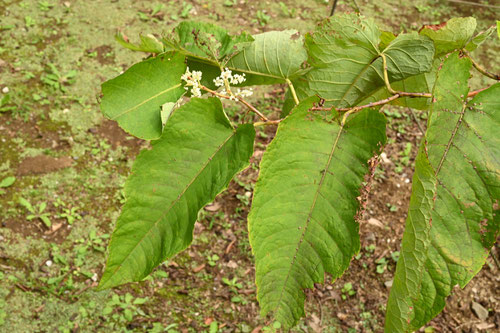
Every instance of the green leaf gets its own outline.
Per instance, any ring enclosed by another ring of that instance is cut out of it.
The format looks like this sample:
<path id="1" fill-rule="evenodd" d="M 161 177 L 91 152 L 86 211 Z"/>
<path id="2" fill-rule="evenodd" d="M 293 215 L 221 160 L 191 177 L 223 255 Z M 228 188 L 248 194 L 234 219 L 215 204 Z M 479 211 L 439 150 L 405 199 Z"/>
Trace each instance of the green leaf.
<path id="1" fill-rule="evenodd" d="M 137 137 L 149 140 L 159 138 L 162 132 L 161 111 L 161 105 L 170 102 L 177 102 L 184 92 L 181 82 L 181 75 L 185 73 L 186 68 L 184 55 L 167 53 L 160 56 L 146 60 L 134 65 L 120 76 L 106 82 L 102 86 L 103 97 L 101 103 L 101 108 L 104 115 L 109 118 L 116 121 L 124 130 Z"/>
<path id="2" fill-rule="evenodd" d="M 50 218 L 47 215 L 43 214 L 45 215 L 41 215 L 40 218 L 47 227 L 50 228 L 52 225 Z"/>
<path id="3" fill-rule="evenodd" d="M 386 56 L 388 64 L 389 81 L 396 81 L 431 70 L 434 53 L 434 47 L 432 41 L 428 38 L 415 33 L 399 35 L 389 43 L 385 49 L 381 50 L 381 33 L 377 26 L 370 20 L 362 20 L 356 14 L 333 16 L 321 24 L 314 33 L 306 36 L 306 44 L 310 57 L 309 62 L 314 66 L 305 76 L 294 81 L 295 86 L 299 99 L 316 94 L 325 99 L 327 105 L 333 105 L 337 107 L 349 107 L 353 106 L 384 85 L 381 54 Z"/>
<path id="4" fill-rule="evenodd" d="M 303 45 L 304 41 L 302 36 L 295 30 L 287 30 L 285 31 L 273 31 L 267 32 L 253 36 L 255 40 L 248 46 L 229 60 L 226 66 L 247 74 L 255 74 L 266 78 L 266 84 L 283 83 L 287 79 L 293 78 L 300 70 L 302 65 L 307 59 L 307 53 Z M 264 84 L 261 81 L 257 84 Z M 246 82 L 248 85 L 253 83 Z"/>
<path id="5" fill-rule="evenodd" d="M 167 48 L 173 50 L 177 50 L 188 56 L 200 59 L 210 63 L 219 64 L 225 62 L 224 59 L 238 52 L 249 43 L 253 41 L 252 37 L 244 32 L 240 35 L 236 36 L 230 36 L 225 29 L 209 23 L 190 21 L 184 21 L 177 26 L 170 35 L 166 36 L 163 41 Z"/>
<path id="6" fill-rule="evenodd" d="M 476 49 L 479 46 L 487 39 L 492 35 L 495 29 L 495 26 L 492 26 L 485 31 L 481 32 L 474 37 L 472 39 L 464 48 L 468 51 L 472 51 Z"/>
<path id="7" fill-rule="evenodd" d="M 467 85 L 470 74 L 471 61 L 453 52 L 444 62 L 438 76 L 433 93 L 435 100 L 432 105 L 427 130 L 417 159 L 410 208 L 394 280 L 387 307 L 386 332 L 408 332 L 416 330 L 437 315 L 444 307 L 446 298 L 457 283 L 463 288 L 481 269 L 498 234 L 500 221 L 498 202 L 500 195 L 500 163 L 498 159 L 500 152 L 500 139 L 497 134 L 500 122 L 499 83 L 480 93 L 467 104 L 466 99 L 469 89 Z"/>
<path id="8" fill-rule="evenodd" d="M 354 217 L 359 208 L 358 199 L 364 176 L 368 170 L 367 162 L 385 141 L 385 117 L 375 110 L 367 109 L 351 116 L 342 128 L 332 115 L 310 111 L 311 107 L 320 100 L 316 97 L 311 97 L 301 102 L 279 126 L 276 136 L 263 156 L 259 177 L 255 190 L 251 212 L 248 217 L 250 242 L 255 256 L 257 295 L 263 316 L 271 311 L 277 320 L 287 327 L 292 326 L 304 313 L 304 289 L 314 287 L 314 283 L 323 282 L 325 272 L 330 273 L 334 279 L 340 276 L 348 266 L 352 257 L 359 249 L 358 225 Z"/>
<path id="9" fill-rule="evenodd" d="M 440 56 L 458 49 L 463 49 L 472 39 L 477 25 L 475 17 L 467 17 L 465 18 L 453 18 L 443 24 L 435 26 L 425 26 L 420 30 L 420 34 L 427 36 L 433 40 L 436 48 L 436 56 Z"/>
<path id="10" fill-rule="evenodd" d="M 236 173 L 246 166 L 252 153 L 255 133 L 253 126 L 248 124 L 233 129 L 222 108 L 221 102 L 217 98 L 203 99 L 195 98 L 175 111 L 167 123 L 163 134 L 159 140 L 152 142 L 152 149 L 141 152 L 137 158 L 132 169 L 132 173 L 125 185 L 126 202 L 119 218 L 109 246 L 109 256 L 106 269 L 100 283 L 101 289 L 129 282 L 142 280 L 158 265 L 168 258 L 184 249 L 191 243 L 193 227 L 199 210 L 225 188 Z"/>
<path id="11" fill-rule="evenodd" d="M 172 102 L 168 102 L 164 104 L 163 104 L 161 108 L 161 120 L 163 128 L 165 126 L 173 111 L 176 105 L 177 104 Z"/>
<path id="12" fill-rule="evenodd" d="M 152 35 L 148 34 L 144 36 L 140 35 L 140 44 L 134 44 L 126 40 L 123 34 L 119 33 L 114 38 L 123 46 L 134 51 L 144 52 L 157 54 L 162 53 L 166 50 L 165 46 Z"/>
<path id="13" fill-rule="evenodd" d="M 4 188 L 9 187 L 15 183 L 16 179 L 15 177 L 11 176 L 3 179 L 0 183 L 0 188 Z"/>
<path id="14" fill-rule="evenodd" d="M 27 209 L 30 213 L 34 214 L 36 213 L 34 208 L 33 207 L 30 202 L 29 202 L 25 199 L 21 197 L 18 200 L 19 203 Z"/>

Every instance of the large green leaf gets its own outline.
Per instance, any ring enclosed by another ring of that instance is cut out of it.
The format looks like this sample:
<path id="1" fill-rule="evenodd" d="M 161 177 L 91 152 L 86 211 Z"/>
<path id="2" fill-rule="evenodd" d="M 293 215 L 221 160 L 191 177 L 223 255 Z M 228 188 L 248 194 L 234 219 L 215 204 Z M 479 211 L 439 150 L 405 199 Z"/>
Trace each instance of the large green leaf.
<path id="1" fill-rule="evenodd" d="M 143 139 L 158 139 L 162 132 L 162 126 L 160 113 L 162 105 L 168 102 L 176 102 L 185 92 L 181 84 L 181 75 L 186 71 L 185 57 L 180 54 L 166 53 L 160 56 L 146 60 L 134 65 L 121 75 L 104 83 L 102 87 L 102 94 L 101 109 L 104 115 L 112 120 L 116 120 L 123 129 L 133 135 Z"/>
<path id="2" fill-rule="evenodd" d="M 126 202 L 119 218 L 109 246 L 109 256 L 106 269 L 100 283 L 100 288 L 107 288 L 133 281 L 139 281 L 148 275 L 158 264 L 187 247 L 192 239 L 193 226 L 199 210 L 225 188 L 236 173 L 246 166 L 252 153 L 255 133 L 253 126 L 248 124 L 233 129 L 222 108 L 221 102 L 216 98 L 202 99 L 194 98 L 185 105 L 174 111 L 166 125 L 162 137 L 152 143 L 152 149 L 141 152 L 134 164 L 131 175 L 125 186 Z"/>
<path id="3" fill-rule="evenodd" d="M 477 25 L 475 17 L 467 17 L 465 18 L 453 18 L 443 24 L 435 26 L 425 26 L 421 29 L 420 34 L 427 36 L 433 40 L 436 48 L 436 56 L 440 56 L 457 49 L 461 49 L 467 46 L 467 45 L 472 39 Z"/>
<path id="4" fill-rule="evenodd" d="M 352 107 L 384 85 L 381 54 L 387 57 L 389 78 L 392 81 L 397 81 L 416 75 L 430 71 L 434 55 L 434 46 L 432 40 L 414 33 L 400 35 L 390 41 L 385 49 L 380 49 L 381 41 L 381 32 L 372 20 L 363 20 L 355 14 L 335 16 L 323 22 L 314 33 L 306 36 L 306 44 L 310 57 L 309 62 L 314 66 L 306 75 L 294 81 L 295 86 L 299 99 L 316 94 L 325 99 L 327 105 L 333 105 L 337 107 Z"/>
<path id="5" fill-rule="evenodd" d="M 259 178 L 255 190 L 251 212 L 248 217 L 250 242 L 255 256 L 257 295 L 263 315 L 271 312 L 286 327 L 292 326 L 304 313 L 304 288 L 314 288 L 314 283 L 323 281 L 325 271 L 338 278 L 348 266 L 352 257 L 359 249 L 358 223 L 353 219 L 359 207 L 357 199 L 364 177 L 368 170 L 367 162 L 385 141 L 385 117 L 375 110 L 368 109 L 351 116 L 343 127 L 331 115 L 309 111 L 313 104 L 320 100 L 316 97 L 311 97 L 301 102 L 279 126 L 276 136 L 263 156 Z"/>
<path id="6" fill-rule="evenodd" d="M 386 332 L 408 332 L 418 329 L 441 311 L 445 304 L 445 300 L 457 283 L 463 288 L 482 267 L 498 233 L 500 220 L 498 201 L 500 197 L 500 139 L 497 134 L 500 123 L 500 83 L 480 93 L 470 103 L 466 102 L 471 65 L 470 60 L 453 53 L 444 62 L 438 76 L 433 93 L 434 99 L 428 121 L 428 128 L 417 160 L 409 214 L 403 239 L 401 251 L 387 308 Z"/>
<path id="7" fill-rule="evenodd" d="M 267 32 L 253 36 L 255 41 L 231 58 L 227 65 L 228 68 L 232 68 L 247 74 L 256 74 L 258 79 L 261 77 L 266 79 L 265 84 L 281 83 L 286 79 L 293 78 L 300 70 L 302 65 L 307 59 L 307 53 L 304 47 L 304 41 L 297 31 L 293 30 L 288 30 L 284 31 L 275 31 Z M 263 84 L 260 80 L 257 84 Z"/>

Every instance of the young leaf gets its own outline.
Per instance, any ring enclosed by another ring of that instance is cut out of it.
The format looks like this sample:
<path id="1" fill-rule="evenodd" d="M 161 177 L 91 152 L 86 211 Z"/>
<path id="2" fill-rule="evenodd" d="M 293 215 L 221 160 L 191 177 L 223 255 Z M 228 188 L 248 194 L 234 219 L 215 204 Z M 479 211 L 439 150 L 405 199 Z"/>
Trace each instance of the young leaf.
<path id="1" fill-rule="evenodd" d="M 252 42 L 253 38 L 245 32 L 237 36 L 231 36 L 225 29 L 209 23 L 190 21 L 184 21 L 179 24 L 170 35 L 163 38 L 163 43 L 170 49 L 179 51 L 187 56 L 199 59 L 210 64 L 219 64 L 226 57 L 228 57 L 240 51 L 245 46 Z"/>
<path id="2" fill-rule="evenodd" d="M 325 271 L 338 278 L 348 266 L 352 257 L 359 249 L 358 225 L 354 217 L 359 208 L 357 197 L 368 169 L 367 162 L 385 141 L 385 117 L 375 110 L 367 109 L 351 116 L 343 127 L 336 120 L 332 120 L 332 114 L 321 114 L 309 110 L 320 99 L 316 97 L 311 97 L 301 102 L 279 126 L 276 136 L 265 153 L 261 163 L 261 170 L 255 190 L 251 212 L 248 217 L 250 242 L 255 256 L 257 293 L 262 315 L 272 312 L 277 320 L 287 327 L 292 326 L 304 313 L 304 289 L 314 287 L 314 283 L 323 282 Z"/>
<path id="3" fill-rule="evenodd" d="M 448 53 L 454 50 L 464 48 L 471 40 L 474 34 L 477 25 L 475 17 L 467 17 L 465 18 L 453 18 L 446 22 L 440 25 L 428 26 L 424 26 L 420 31 L 421 35 L 427 36 L 433 40 L 436 48 L 436 56 L 440 56 Z"/>
<path id="4" fill-rule="evenodd" d="M 226 67 L 236 69 L 241 72 L 248 74 L 256 74 L 260 77 L 266 77 L 266 84 L 281 83 L 286 79 L 290 79 L 301 69 L 301 65 L 307 60 L 307 53 L 303 45 L 304 41 L 297 31 L 293 30 L 288 30 L 284 31 L 272 31 L 259 34 L 254 36 L 254 41 L 248 46 L 229 60 Z M 254 84 L 249 81 L 247 85 Z"/>
<path id="5" fill-rule="evenodd" d="M 186 67 L 184 62 L 185 58 L 182 54 L 166 53 L 157 57 L 149 59 L 134 65 L 120 76 L 106 82 L 102 86 L 103 97 L 101 103 L 101 108 L 104 115 L 109 118 L 116 121 L 124 130 L 137 137 L 149 140 L 159 138 L 162 132 L 162 126 L 160 110 L 162 105 L 168 102 L 177 102 L 184 92 L 181 82 L 181 75 L 185 73 Z"/>
<path id="6" fill-rule="evenodd" d="M 444 62 L 437 78 L 433 94 L 434 100 L 428 122 L 428 128 L 417 159 L 410 208 L 394 280 L 387 307 L 386 332 L 410 332 L 418 329 L 441 311 L 445 304 L 445 300 L 457 283 L 463 288 L 477 273 L 482 267 L 499 231 L 500 164 L 497 158 L 500 154 L 500 141 L 497 131 L 500 120 L 499 83 L 480 93 L 467 104 L 466 99 L 469 90 L 467 85 L 470 74 L 471 62 L 468 58 L 461 58 L 458 53 L 453 53 Z"/>
<path id="7" fill-rule="evenodd" d="M 471 41 L 464 47 L 468 51 L 472 51 L 476 49 L 479 46 L 487 39 L 492 35 L 495 30 L 495 26 L 492 26 L 485 31 L 481 32 L 471 39 Z"/>
<path id="8" fill-rule="evenodd" d="M 150 34 L 143 36 L 144 35 L 139 36 L 141 41 L 140 44 L 134 44 L 126 40 L 122 34 L 118 33 L 114 38 L 123 46 L 134 51 L 153 53 L 157 54 L 162 53 L 166 51 L 166 47 L 152 35 Z"/>
<path id="9" fill-rule="evenodd" d="M 371 20 L 363 20 L 356 15 L 352 14 L 332 17 L 319 26 L 314 33 L 306 36 L 306 43 L 309 55 L 309 62 L 314 66 L 305 76 L 294 81 L 295 86 L 299 99 L 316 94 L 324 98 L 327 104 L 339 107 L 350 107 L 355 105 L 379 88 L 385 85 L 383 77 L 381 53 L 387 56 L 389 79 L 394 82 L 411 76 L 427 72 L 431 69 L 434 53 L 433 43 L 429 38 L 415 34 L 402 34 L 393 39 L 383 51 L 378 47 L 381 43 L 381 32 Z"/>
<path id="10" fill-rule="evenodd" d="M 106 268 L 100 283 L 101 289 L 143 279 L 158 265 L 166 259 L 184 249 L 191 243 L 193 227 L 199 210 L 225 188 L 236 173 L 246 166 L 253 151 L 254 129 L 252 125 L 241 125 L 235 130 L 231 125 L 224 112 L 220 101 L 216 98 L 204 99 L 195 98 L 174 112 L 167 123 L 160 139 L 152 142 L 152 149 L 141 152 L 137 158 L 132 169 L 132 173 L 125 186 L 126 203 L 119 218 L 109 246 L 109 256 Z"/>

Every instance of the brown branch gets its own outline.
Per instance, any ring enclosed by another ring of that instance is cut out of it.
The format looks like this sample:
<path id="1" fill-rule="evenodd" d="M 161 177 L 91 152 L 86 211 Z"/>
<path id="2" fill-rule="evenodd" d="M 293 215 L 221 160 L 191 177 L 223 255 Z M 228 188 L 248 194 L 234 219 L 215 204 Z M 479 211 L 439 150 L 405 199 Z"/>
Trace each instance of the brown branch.
<path id="1" fill-rule="evenodd" d="M 396 92 L 396 94 L 389 97 L 385 99 L 363 105 L 346 108 L 338 108 L 338 109 L 333 106 L 329 107 L 314 107 L 310 110 L 315 111 L 330 111 L 334 110 L 338 112 L 350 112 L 350 113 L 359 111 L 366 108 L 370 108 L 384 105 L 403 97 L 414 98 L 432 98 L 432 94 L 428 93 L 416 93 Z M 468 93 L 467 97 L 473 97 L 479 93 L 489 88 L 490 87 L 485 87 L 487 88 L 482 88 Z"/>

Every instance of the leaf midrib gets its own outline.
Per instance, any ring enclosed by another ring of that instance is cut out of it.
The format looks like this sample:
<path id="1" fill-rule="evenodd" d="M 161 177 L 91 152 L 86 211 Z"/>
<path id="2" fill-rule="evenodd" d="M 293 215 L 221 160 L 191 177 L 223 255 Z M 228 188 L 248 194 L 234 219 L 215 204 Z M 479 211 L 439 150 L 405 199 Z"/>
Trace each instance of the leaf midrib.
<path id="1" fill-rule="evenodd" d="M 274 313 L 276 313 L 280 307 L 282 302 L 283 294 L 289 278 L 298 253 L 306 233 L 308 229 L 309 223 L 311 219 L 320 191 L 326 176 L 328 172 L 327 171 L 329 168 L 338 144 L 339 140 L 344 128 L 344 125 L 340 125 L 339 130 L 337 134 L 334 142 L 327 162 L 325 168 L 324 167 L 325 172 L 322 172 L 322 176 L 319 183 L 311 206 L 308 213 L 306 223 L 293 256 L 291 264 L 281 290 L 279 299 L 275 308 Z"/>
<path id="2" fill-rule="evenodd" d="M 219 145 L 214 153 L 208 158 L 206 163 L 202 167 L 185 187 L 177 197 L 166 210 L 153 224 L 149 229 L 137 243 L 134 247 L 129 253 L 120 263 L 110 276 L 107 281 L 109 281 L 122 267 L 124 262 L 126 262 L 131 255 L 135 252 L 138 247 L 144 240 L 151 231 L 156 228 L 158 224 L 170 211 L 174 206 L 182 197 L 191 186 L 198 178 L 200 175 L 207 167 L 212 161 L 214 157 L 218 154 L 230 139 L 234 137 L 237 131 L 233 130 L 232 134 L 227 138 Z"/>
<path id="3" fill-rule="evenodd" d="M 182 85 L 180 83 L 176 85 L 168 88 L 150 97 L 136 105 L 120 113 L 112 118 L 109 119 L 114 120 L 115 120 L 128 113 L 129 113 L 145 104 L 158 97 L 174 89 L 178 88 Z"/>

